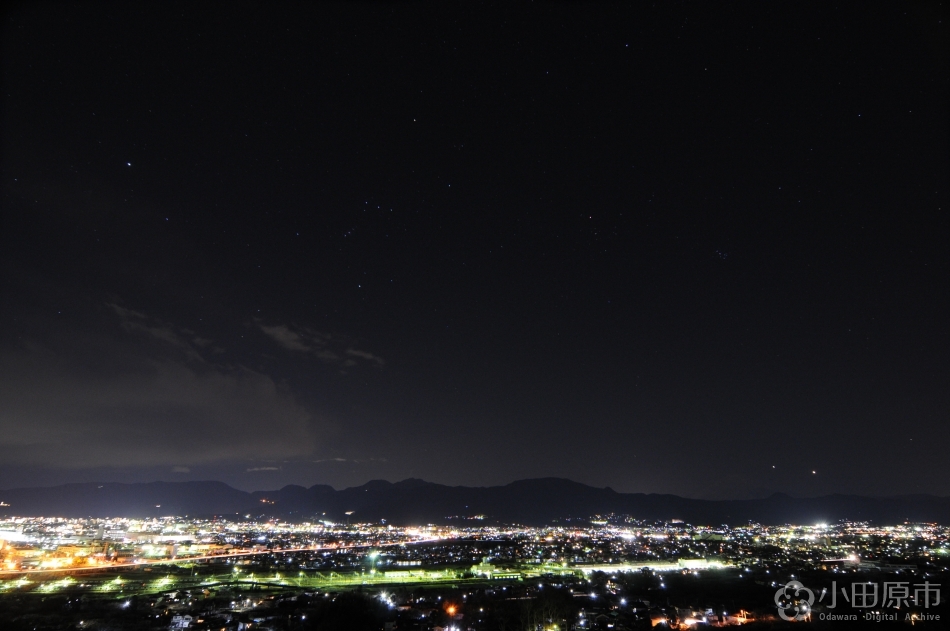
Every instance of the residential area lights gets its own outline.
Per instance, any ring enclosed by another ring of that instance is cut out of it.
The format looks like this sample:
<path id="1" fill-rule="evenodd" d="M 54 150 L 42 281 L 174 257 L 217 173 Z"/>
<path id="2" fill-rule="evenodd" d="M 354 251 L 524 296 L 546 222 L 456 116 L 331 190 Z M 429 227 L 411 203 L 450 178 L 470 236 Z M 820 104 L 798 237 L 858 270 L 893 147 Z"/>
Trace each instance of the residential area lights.
<path id="1" fill-rule="evenodd" d="M 932 524 L 873 525 L 861 522 L 773 526 L 750 524 L 733 527 L 643 521 L 624 515 L 596 515 L 585 522 L 539 527 L 508 525 L 396 527 L 391 524 L 308 522 L 167 518 L 142 520 L 124 519 L 11 518 L 0 523 L 0 605 L 6 594 L 35 594 L 114 599 L 118 608 L 135 609 L 146 601 L 170 615 L 198 613 L 217 597 L 219 610 L 247 617 L 275 607 L 283 598 L 334 598 L 359 588 L 392 615 L 426 615 L 444 628 L 481 629 L 473 620 L 484 619 L 487 626 L 502 602 L 564 595 L 579 611 L 570 619 L 576 629 L 603 628 L 604 615 L 688 625 L 704 620 L 719 625 L 740 624 L 766 616 L 753 602 L 727 610 L 702 608 L 679 614 L 657 610 L 658 604 L 674 601 L 690 581 L 740 580 L 766 593 L 766 607 L 775 591 L 789 581 L 817 574 L 842 582 L 877 572 L 933 578 L 950 566 L 950 529 Z M 539 620 L 537 629 L 568 628 L 564 622 Z"/>

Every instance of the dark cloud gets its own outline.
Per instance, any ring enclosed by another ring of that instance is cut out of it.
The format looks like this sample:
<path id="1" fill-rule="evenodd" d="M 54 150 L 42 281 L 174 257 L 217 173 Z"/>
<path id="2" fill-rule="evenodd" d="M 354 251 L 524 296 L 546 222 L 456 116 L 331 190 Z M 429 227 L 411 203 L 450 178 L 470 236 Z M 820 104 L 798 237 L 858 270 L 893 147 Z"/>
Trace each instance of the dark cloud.
<path id="1" fill-rule="evenodd" d="M 65 346 L 54 348 L 29 342 L 0 354 L 0 447 L 4 451 L 6 463 L 53 464 L 60 467 L 129 466 L 170 465 L 175 473 L 185 473 L 191 465 L 232 460 L 309 455 L 316 443 L 311 415 L 288 390 L 266 374 L 238 364 L 220 363 L 205 360 L 172 324 L 155 324 L 155 318 L 111 303 L 110 307 L 121 319 L 116 335 L 85 335 L 82 348 Z M 91 368 L 87 352 L 90 345 L 99 349 L 100 359 Z"/>

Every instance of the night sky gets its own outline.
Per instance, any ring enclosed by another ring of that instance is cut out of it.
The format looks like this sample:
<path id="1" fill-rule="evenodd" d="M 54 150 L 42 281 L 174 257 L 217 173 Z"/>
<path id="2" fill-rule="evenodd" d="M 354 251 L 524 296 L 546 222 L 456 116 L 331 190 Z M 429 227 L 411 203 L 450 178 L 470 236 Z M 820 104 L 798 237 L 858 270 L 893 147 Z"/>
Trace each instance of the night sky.
<path id="1" fill-rule="evenodd" d="M 489 485 L 552 475 L 621 491 L 666 492 L 709 499 L 768 495 L 950 493 L 950 250 L 946 10 L 936 2 L 832 3 L 319 4 L 229 3 L 218 4 L 29 3 L 5 9 L 2 36 L 2 208 L 0 222 L 0 489 L 78 481 L 222 480 L 246 490 L 323 483 L 339 487 L 412 477 L 453 485 Z"/>

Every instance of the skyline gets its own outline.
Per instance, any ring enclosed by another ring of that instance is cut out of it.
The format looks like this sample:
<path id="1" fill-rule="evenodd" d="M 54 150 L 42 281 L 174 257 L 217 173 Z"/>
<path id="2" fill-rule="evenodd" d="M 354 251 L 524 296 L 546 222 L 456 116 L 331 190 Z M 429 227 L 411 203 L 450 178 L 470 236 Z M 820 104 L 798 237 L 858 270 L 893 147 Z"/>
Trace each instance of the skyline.
<path id="1" fill-rule="evenodd" d="M 948 367 L 947 58 L 941 11 L 916 4 L 863 10 L 857 5 L 803 7 L 599 6 L 275 5 L 56 6 L 23 3 L 4 13 L 0 265 L 0 487 L 9 488 L 67 483 L 220 480 L 244 490 L 417 478 L 448 485 L 487 486 L 550 475 L 623 492 L 668 493 L 707 499 L 828 495 L 950 494 Z"/>

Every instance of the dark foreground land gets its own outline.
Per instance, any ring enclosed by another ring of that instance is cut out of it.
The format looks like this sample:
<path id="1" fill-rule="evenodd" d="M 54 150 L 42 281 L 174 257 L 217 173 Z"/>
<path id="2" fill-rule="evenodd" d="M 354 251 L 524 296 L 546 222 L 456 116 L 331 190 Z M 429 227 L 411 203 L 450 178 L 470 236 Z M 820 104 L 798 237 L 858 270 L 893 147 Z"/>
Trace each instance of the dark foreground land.
<path id="1" fill-rule="evenodd" d="M 382 585 L 358 574 L 332 576 L 303 572 L 282 574 L 265 561 L 237 569 L 230 563 L 172 566 L 151 570 L 115 571 L 75 576 L 72 580 L 22 582 L 0 593 L 0 628 L 12 631 L 174 629 L 249 631 L 343 630 L 350 631 L 533 631 L 734 628 L 751 629 L 911 629 L 950 629 L 945 601 L 914 610 L 930 619 L 905 620 L 908 609 L 853 609 L 839 597 L 834 611 L 817 602 L 810 621 L 793 623 L 778 619 L 773 602 L 777 585 L 767 577 L 732 568 L 713 571 L 596 573 L 586 576 L 543 576 L 538 579 L 502 581 L 467 577 Z M 893 580 L 947 585 L 950 576 L 892 576 L 863 574 L 861 580 L 880 583 Z M 818 571 L 795 577 L 807 585 L 830 586 L 835 575 Z M 822 619 L 829 613 L 858 616 L 856 621 Z M 866 619 L 875 611 L 895 615 L 897 620 Z M 838 580 L 838 588 L 851 582 Z"/>

